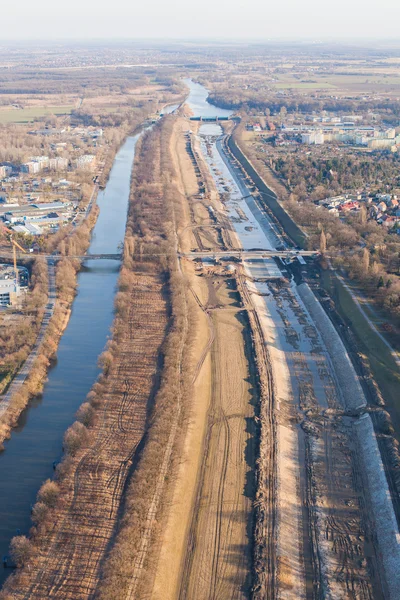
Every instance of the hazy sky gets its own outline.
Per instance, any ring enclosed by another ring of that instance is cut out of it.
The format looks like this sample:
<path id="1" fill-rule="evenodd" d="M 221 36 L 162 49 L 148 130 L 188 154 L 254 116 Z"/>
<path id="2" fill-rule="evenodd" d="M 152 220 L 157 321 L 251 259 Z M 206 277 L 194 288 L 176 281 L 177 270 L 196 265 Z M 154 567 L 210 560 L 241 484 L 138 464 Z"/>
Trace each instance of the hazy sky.
<path id="1" fill-rule="evenodd" d="M 358 38 L 400 39 L 400 0 L 335 0 L 329 3 L 318 0 L 207 0 L 192 2 L 185 0 L 74 0 L 61 1 L 52 0 L 4 0 L 1 16 L 1 38 L 12 39 L 105 38 L 223 38 L 261 39 L 276 38 Z"/>

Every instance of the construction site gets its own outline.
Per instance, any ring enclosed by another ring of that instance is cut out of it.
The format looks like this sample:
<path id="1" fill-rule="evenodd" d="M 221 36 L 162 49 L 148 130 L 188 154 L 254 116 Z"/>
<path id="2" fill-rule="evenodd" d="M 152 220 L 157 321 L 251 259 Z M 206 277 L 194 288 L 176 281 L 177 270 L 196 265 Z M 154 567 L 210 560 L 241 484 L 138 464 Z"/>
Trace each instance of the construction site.
<path id="1" fill-rule="evenodd" d="M 13 239 L 12 231 L 2 226 L 2 230 L 9 234 L 9 242 L 12 248 L 13 263 L 11 266 L 7 263 L 0 264 L 0 306 L 5 307 L 18 304 L 21 300 L 21 294 L 27 291 L 29 280 L 29 273 L 28 269 L 17 265 L 17 251 L 27 254 L 28 253 L 17 241 Z"/>
<path id="2" fill-rule="evenodd" d="M 57 468 L 51 501 L 44 486 L 33 509 L 34 529 L 19 555 L 19 568 L 6 582 L 0 598 L 136 600 L 238 600 L 347 598 L 357 600 L 400 598 L 398 509 L 394 453 L 381 454 L 376 431 L 377 406 L 372 406 L 341 338 L 309 285 L 307 270 L 318 258 L 296 254 L 286 232 L 272 214 L 263 208 L 259 191 L 228 143 L 234 124 L 230 119 L 207 124 L 182 114 L 161 119 L 140 140 L 135 162 L 112 336 L 101 358 L 102 373 L 65 436 L 64 458 Z M 273 252 L 279 247 L 286 256 L 259 257 L 255 251 Z"/>

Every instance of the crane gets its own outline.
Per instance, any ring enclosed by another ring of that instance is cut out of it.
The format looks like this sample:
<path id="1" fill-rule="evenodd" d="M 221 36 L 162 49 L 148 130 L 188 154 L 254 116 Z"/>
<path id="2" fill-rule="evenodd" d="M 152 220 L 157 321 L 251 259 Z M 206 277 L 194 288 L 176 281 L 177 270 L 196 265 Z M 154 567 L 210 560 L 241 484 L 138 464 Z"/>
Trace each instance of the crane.
<path id="1" fill-rule="evenodd" d="M 17 290 L 18 281 L 19 277 L 17 266 L 17 248 L 21 250 L 23 253 L 27 254 L 26 250 L 19 244 L 10 236 L 10 241 L 12 245 L 13 249 L 13 262 L 15 278 L 15 285 Z"/>
<path id="2" fill-rule="evenodd" d="M 18 283 L 19 275 L 17 267 L 17 248 L 23 252 L 23 253 L 27 254 L 27 251 L 17 242 L 13 239 L 13 231 L 8 228 L 4 226 L 3 227 L 3 228 L 6 232 L 10 234 L 9 239 L 10 243 L 12 244 L 13 254 L 13 263 L 15 279 L 15 284 L 16 290 Z"/>

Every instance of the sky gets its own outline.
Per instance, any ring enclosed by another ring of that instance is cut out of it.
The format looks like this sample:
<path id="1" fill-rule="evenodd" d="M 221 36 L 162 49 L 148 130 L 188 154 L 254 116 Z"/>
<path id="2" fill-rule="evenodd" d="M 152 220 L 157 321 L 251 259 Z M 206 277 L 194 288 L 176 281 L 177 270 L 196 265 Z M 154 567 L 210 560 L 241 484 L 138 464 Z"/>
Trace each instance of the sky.
<path id="1" fill-rule="evenodd" d="M 280 38 L 285 39 L 342 39 L 353 40 L 362 38 L 389 39 L 400 39 L 400 0 L 337 0 L 329 3 L 316 0 L 205 0 L 201 2 L 189 2 L 185 0 L 70 0 L 66 2 L 54 0 L 3 0 L 4 4 L 1 16 L 1 39 L 94 39 L 105 38 L 144 39 L 223 39 L 264 40 Z"/>

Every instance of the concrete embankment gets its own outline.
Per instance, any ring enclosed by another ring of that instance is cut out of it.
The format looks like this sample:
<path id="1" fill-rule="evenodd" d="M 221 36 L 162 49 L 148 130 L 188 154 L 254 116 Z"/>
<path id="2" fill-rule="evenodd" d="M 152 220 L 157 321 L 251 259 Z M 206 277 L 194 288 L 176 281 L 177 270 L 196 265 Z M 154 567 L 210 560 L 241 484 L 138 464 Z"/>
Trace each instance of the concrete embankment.
<path id="1" fill-rule="evenodd" d="M 338 384 L 345 407 L 349 409 L 357 409 L 361 408 L 367 404 L 365 396 L 344 345 L 329 318 L 317 300 L 309 287 L 305 284 L 300 284 L 297 289 L 299 294 L 318 329 L 331 359 Z"/>
<path id="2" fill-rule="evenodd" d="M 254 182 L 259 190 L 262 194 L 262 202 L 265 202 L 284 230 L 295 243 L 302 248 L 306 248 L 307 244 L 307 236 L 293 220 L 279 202 L 276 193 L 270 189 L 246 156 L 239 147 L 232 136 L 229 136 L 227 143 L 228 147 L 232 154 L 239 162 Z"/>
<path id="3" fill-rule="evenodd" d="M 374 527 L 379 551 L 378 559 L 381 569 L 384 574 L 383 580 L 385 598 L 396 600 L 400 597 L 400 537 L 396 518 L 391 499 L 388 485 L 377 441 L 370 416 L 366 414 L 354 421 L 353 428 L 359 462 L 365 483 L 365 487 L 370 507 L 370 519 Z M 367 404 L 365 397 L 355 371 L 345 348 L 330 320 L 310 289 L 306 284 L 300 284 L 297 289 L 302 300 L 317 327 L 326 347 L 333 365 L 346 408 L 351 409 L 361 408 Z"/>

